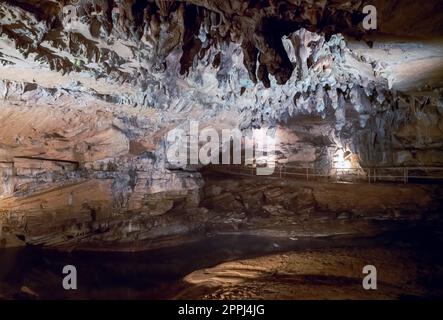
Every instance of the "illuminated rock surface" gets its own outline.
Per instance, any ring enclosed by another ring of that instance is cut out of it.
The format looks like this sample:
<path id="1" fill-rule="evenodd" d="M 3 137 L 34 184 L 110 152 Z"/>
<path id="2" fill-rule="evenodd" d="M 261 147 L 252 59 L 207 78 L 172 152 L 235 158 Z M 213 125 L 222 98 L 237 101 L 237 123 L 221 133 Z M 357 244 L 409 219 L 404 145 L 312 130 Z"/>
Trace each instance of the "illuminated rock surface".
<path id="1" fill-rule="evenodd" d="M 251 195 L 231 182 L 233 191 L 221 190 L 220 198 L 212 204 L 208 189 L 215 183 L 209 179 L 206 184 L 198 168 L 177 169 L 166 163 L 165 136 L 172 128 L 188 126 L 188 120 L 199 120 L 201 127 L 211 125 L 217 129 L 238 128 L 247 131 L 254 128 L 277 128 L 278 150 L 285 162 L 302 167 L 307 166 L 326 173 L 335 165 L 338 152 L 351 154 L 363 168 L 382 166 L 440 167 L 443 163 L 442 73 L 443 69 L 442 10 L 440 1 L 403 1 L 395 6 L 377 0 L 380 30 L 369 33 L 361 28 L 363 3 L 343 1 L 129 1 L 35 1 L 7 0 L 0 5 L 0 247 L 27 244 L 70 247 L 80 244 L 85 247 L 138 248 L 144 241 L 199 231 L 203 233 L 235 228 L 244 223 L 251 230 L 271 225 L 274 230 L 285 229 L 290 233 L 287 222 L 294 220 L 294 232 L 307 227 L 309 235 L 333 234 L 354 228 L 363 233 L 378 231 L 351 223 L 338 227 L 336 216 L 361 218 L 354 223 L 364 225 L 367 219 L 438 219 L 441 189 L 437 187 L 387 187 L 364 190 L 375 200 L 356 201 L 361 192 L 351 187 L 342 198 L 344 186 L 331 185 L 297 186 L 265 186 Z M 216 209 L 219 204 L 232 206 L 232 213 Z M 248 201 L 263 206 L 251 213 Z M 317 219 L 335 226 L 330 228 L 316 223 Z M 403 11 L 404 15 L 389 15 L 394 11 Z"/>

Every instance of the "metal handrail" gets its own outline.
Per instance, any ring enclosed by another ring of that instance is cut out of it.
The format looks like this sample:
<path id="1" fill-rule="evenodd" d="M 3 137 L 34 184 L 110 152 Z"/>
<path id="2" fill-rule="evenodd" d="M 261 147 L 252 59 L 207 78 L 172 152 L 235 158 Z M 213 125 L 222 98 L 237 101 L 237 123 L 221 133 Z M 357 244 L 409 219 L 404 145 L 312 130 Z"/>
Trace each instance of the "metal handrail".
<path id="1" fill-rule="evenodd" d="M 275 177 L 276 175 L 280 177 L 296 176 L 306 178 L 306 182 L 310 179 L 323 178 L 334 179 L 336 183 L 345 182 L 346 178 L 351 177 L 352 182 L 358 181 L 372 183 L 387 181 L 396 181 L 400 179 L 405 183 L 409 183 L 411 179 L 434 180 L 443 180 L 443 171 L 443 167 L 427 167 L 423 166 L 419 167 L 388 167 L 354 168 L 331 168 L 328 170 L 329 174 L 320 173 L 313 168 L 308 166 L 303 167 L 283 164 L 284 165 L 277 165 L 275 172 L 269 177 Z M 235 170 L 240 171 L 245 173 L 241 175 L 256 176 L 253 171 L 257 168 L 254 165 L 238 166 L 230 166 L 228 170 L 221 170 L 217 167 L 217 171 L 221 171 L 227 173 L 236 174 Z M 442 172 L 441 175 L 425 175 L 421 176 L 417 175 L 410 175 L 409 173 L 414 170 L 427 171 L 436 170 Z M 402 170 L 404 175 L 390 174 L 383 173 L 379 171 L 397 171 Z M 295 169 L 304 172 L 291 172 L 286 169 Z M 329 173 L 335 171 L 335 174 Z"/>

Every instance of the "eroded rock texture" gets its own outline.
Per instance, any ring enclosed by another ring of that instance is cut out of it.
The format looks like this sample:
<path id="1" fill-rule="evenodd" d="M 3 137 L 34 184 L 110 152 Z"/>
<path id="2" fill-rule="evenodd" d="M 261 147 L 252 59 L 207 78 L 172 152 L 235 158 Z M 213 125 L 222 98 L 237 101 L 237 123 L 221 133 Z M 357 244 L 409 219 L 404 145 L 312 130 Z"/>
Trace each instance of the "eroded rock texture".
<path id="1" fill-rule="evenodd" d="M 338 150 L 351 153 L 361 167 L 388 166 L 439 166 L 443 163 L 442 81 L 443 59 L 441 2 L 374 1 L 379 13 L 379 30 L 368 32 L 361 28 L 363 1 L 253 0 L 200 0 L 178 1 L 106 0 L 37 1 L 7 0 L 0 3 L 0 202 L 1 247 L 23 243 L 53 246 L 95 242 L 128 243 L 205 229 L 212 213 L 200 205 L 202 177 L 195 167 L 174 168 L 166 160 L 165 134 L 175 127 L 186 127 L 189 120 L 199 120 L 201 127 L 253 129 L 274 127 L 278 134 L 278 150 L 286 162 L 329 172 Z"/>

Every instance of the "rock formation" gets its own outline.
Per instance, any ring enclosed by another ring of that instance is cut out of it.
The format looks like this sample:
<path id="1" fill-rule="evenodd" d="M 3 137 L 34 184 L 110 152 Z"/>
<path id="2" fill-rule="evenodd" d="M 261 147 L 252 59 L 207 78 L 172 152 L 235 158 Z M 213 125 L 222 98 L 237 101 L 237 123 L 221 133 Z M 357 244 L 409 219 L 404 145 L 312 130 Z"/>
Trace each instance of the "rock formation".
<path id="1" fill-rule="evenodd" d="M 364 1 L 257 0 L 184 0 L 180 1 L 138 0 L 5 0 L 0 5 L 0 246 L 28 245 L 65 246 L 91 243 L 130 246 L 136 242 L 208 229 L 220 212 L 208 209 L 200 167 L 176 168 L 166 160 L 166 134 L 170 129 L 188 126 L 188 120 L 198 120 L 202 127 L 210 125 L 216 129 L 238 128 L 246 132 L 261 128 L 274 128 L 279 138 L 278 150 L 286 162 L 329 173 L 338 151 L 353 155 L 360 167 L 396 166 L 437 167 L 443 165 L 443 93 L 442 89 L 443 49 L 441 42 L 443 20 L 441 1 L 401 1 L 375 1 L 379 16 L 379 30 L 366 32 L 362 27 Z M 440 192 L 427 190 L 423 196 L 432 214 Z M 297 191 L 309 193 L 304 201 L 314 198 L 310 207 L 317 208 L 324 194 L 302 189 Z M 263 203 L 265 214 L 289 210 L 279 203 Z M 231 206 L 241 201 L 229 194 Z M 333 211 L 333 215 L 349 210 L 344 207 Z M 245 208 L 244 202 L 236 213 L 241 215 Z M 268 190 L 269 197 L 277 190 Z"/>

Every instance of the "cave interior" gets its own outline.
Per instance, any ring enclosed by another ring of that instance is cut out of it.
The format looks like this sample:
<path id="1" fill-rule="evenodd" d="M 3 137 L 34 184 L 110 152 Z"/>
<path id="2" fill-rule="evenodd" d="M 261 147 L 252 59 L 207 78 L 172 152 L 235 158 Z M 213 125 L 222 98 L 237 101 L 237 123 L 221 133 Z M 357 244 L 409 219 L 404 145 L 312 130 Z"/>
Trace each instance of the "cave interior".
<path id="1" fill-rule="evenodd" d="M 0 299 L 340 299 L 426 299 L 443 297 L 443 75 L 443 1 L 284 0 L 4 0 L 0 2 Z M 60 286 L 63 266 L 76 265 L 83 287 L 69 291 Z M 362 269 L 371 264 L 379 271 L 379 289 L 362 289 Z"/>

